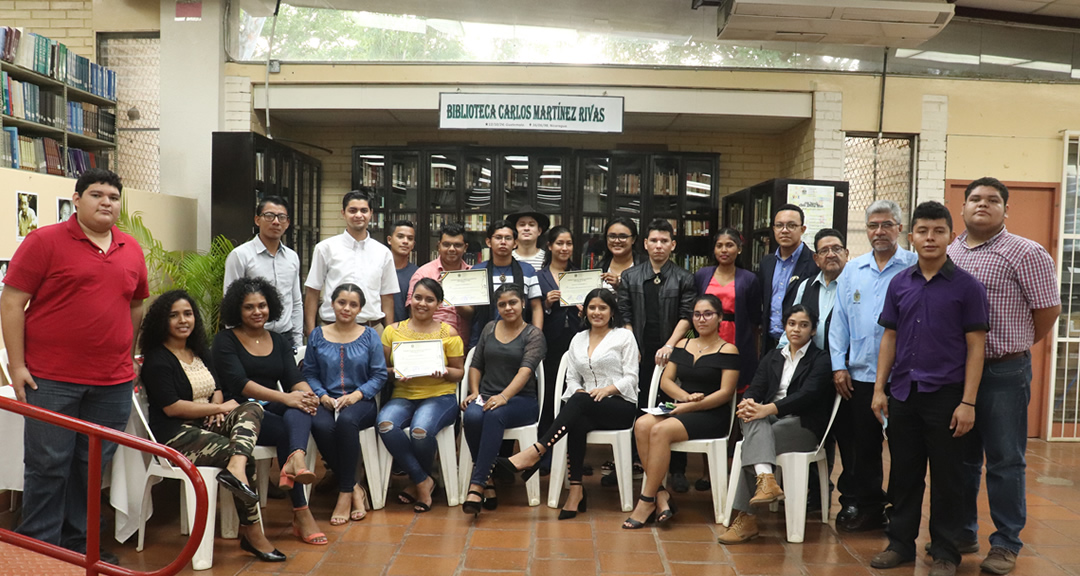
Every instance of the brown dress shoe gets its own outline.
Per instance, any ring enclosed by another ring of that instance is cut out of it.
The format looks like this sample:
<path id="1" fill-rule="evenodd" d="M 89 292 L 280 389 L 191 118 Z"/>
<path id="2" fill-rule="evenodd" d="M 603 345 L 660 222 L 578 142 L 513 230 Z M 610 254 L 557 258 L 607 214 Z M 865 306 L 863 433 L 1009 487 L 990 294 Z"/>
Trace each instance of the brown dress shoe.
<path id="1" fill-rule="evenodd" d="M 775 475 L 771 473 L 757 475 L 756 490 L 749 503 L 756 506 L 784 500 L 784 493 L 775 480 Z"/>
<path id="2" fill-rule="evenodd" d="M 955 576 L 957 567 L 957 565 L 949 561 L 942 559 L 935 559 L 932 567 L 929 573 L 929 576 Z"/>
<path id="3" fill-rule="evenodd" d="M 905 557 L 895 550 L 887 549 L 872 558 L 870 563 L 871 567 L 879 569 L 890 569 L 905 563 L 911 562 L 915 559 Z"/>
<path id="4" fill-rule="evenodd" d="M 755 516 L 740 511 L 739 513 L 728 529 L 717 539 L 719 543 L 728 545 L 744 543 L 758 537 L 759 532 Z"/>
<path id="5" fill-rule="evenodd" d="M 992 547 L 987 556 L 981 564 L 980 567 L 983 572 L 1001 575 L 1008 574 L 1014 569 L 1016 561 L 1017 555 L 1006 549 L 1001 547 Z"/>

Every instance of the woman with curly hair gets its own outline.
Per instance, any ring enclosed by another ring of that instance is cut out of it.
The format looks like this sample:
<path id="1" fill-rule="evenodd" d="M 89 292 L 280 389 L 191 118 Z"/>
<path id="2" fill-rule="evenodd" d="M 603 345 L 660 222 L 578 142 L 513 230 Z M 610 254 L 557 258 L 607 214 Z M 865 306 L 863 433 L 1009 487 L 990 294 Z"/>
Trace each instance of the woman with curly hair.
<path id="1" fill-rule="evenodd" d="M 255 469 L 251 455 L 263 420 L 263 408 L 256 402 L 225 401 L 214 372 L 200 313 L 191 296 L 183 290 L 173 290 L 159 296 L 149 308 L 142 324 L 140 343 L 145 360 L 141 372 L 141 380 L 148 395 L 150 428 L 158 440 L 180 452 L 196 465 L 222 467 L 217 480 L 225 488 L 233 492 L 241 527 L 240 546 L 264 561 L 285 561 L 285 556 L 270 543 L 261 529 L 258 512 L 258 497 L 249 486 Z"/>
<path id="2" fill-rule="evenodd" d="M 264 325 L 279 318 L 283 311 L 279 294 L 266 279 L 245 277 L 236 280 L 226 289 L 221 308 L 222 323 L 231 327 L 216 334 L 212 347 L 214 362 L 227 398 L 243 401 L 254 399 L 263 404 L 265 413 L 257 444 L 277 447 L 281 471 L 279 485 L 289 490 L 294 510 L 293 533 L 308 544 L 325 545 L 328 541 L 311 515 L 302 486 L 294 486 L 294 482 L 304 484 L 314 482 L 315 474 L 306 468 L 305 455 L 313 418 L 318 406 L 318 399 L 302 376 L 296 364 L 291 347 L 282 335 L 268 331 Z"/>

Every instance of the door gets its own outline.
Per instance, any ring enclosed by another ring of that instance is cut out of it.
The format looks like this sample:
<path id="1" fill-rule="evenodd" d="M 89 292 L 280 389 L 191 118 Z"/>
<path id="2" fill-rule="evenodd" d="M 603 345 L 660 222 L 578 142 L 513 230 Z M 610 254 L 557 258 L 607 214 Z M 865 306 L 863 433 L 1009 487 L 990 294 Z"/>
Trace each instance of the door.
<path id="1" fill-rule="evenodd" d="M 1032 240 L 1040 244 L 1053 256 L 1056 252 L 1059 216 L 1057 211 L 1060 183 L 1004 182 L 1010 193 L 1006 223 L 1009 232 Z M 1047 336 L 1031 349 L 1033 374 L 1028 412 L 1028 437 L 1042 437 L 1046 431 L 1048 398 L 1050 391 L 1050 374 L 1051 336 Z M 962 215 L 962 208 L 967 181 L 947 180 L 946 185 L 946 205 L 952 214 L 955 232 L 959 234 L 965 230 Z"/>

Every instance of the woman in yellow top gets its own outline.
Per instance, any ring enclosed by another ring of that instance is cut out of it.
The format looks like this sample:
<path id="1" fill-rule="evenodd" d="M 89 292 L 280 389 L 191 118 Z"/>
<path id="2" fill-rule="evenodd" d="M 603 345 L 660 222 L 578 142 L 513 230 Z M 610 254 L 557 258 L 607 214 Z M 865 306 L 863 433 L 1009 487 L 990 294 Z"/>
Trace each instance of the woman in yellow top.
<path id="1" fill-rule="evenodd" d="M 446 371 L 427 376 L 410 378 L 397 377 L 391 400 L 383 406 L 377 418 L 379 432 L 384 445 L 408 475 L 413 484 L 397 495 L 401 504 L 413 504 L 417 513 L 430 511 L 435 484 L 429 473 L 436 451 L 436 434 L 445 427 L 453 424 L 458 413 L 457 398 L 457 384 L 464 376 L 464 355 L 463 344 L 455 329 L 446 323 L 434 320 L 433 316 L 444 296 L 442 286 L 434 279 L 424 278 L 416 283 L 410 305 L 412 318 L 388 326 L 381 337 L 389 372 L 394 374 L 392 349 L 395 342 L 426 340 L 442 340 Z M 403 429 L 407 427 L 411 428 L 408 436 Z"/>

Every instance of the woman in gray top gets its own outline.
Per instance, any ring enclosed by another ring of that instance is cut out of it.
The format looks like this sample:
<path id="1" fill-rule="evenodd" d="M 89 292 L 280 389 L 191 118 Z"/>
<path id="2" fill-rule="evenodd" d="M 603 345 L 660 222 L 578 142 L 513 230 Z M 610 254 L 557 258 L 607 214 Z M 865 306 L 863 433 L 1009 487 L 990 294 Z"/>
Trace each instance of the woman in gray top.
<path id="1" fill-rule="evenodd" d="M 506 429 L 536 422 L 538 414 L 536 370 L 546 353 L 546 343 L 542 332 L 534 326 L 525 323 L 523 316 L 524 287 L 515 283 L 506 283 L 496 290 L 494 296 L 501 319 L 488 323 L 480 334 L 468 374 L 469 394 L 462 404 L 464 434 L 474 462 L 474 466 L 467 497 L 462 507 L 465 512 L 475 515 L 479 514 L 483 498 L 483 490 L 494 490 L 489 477 Z"/>

